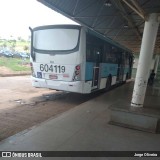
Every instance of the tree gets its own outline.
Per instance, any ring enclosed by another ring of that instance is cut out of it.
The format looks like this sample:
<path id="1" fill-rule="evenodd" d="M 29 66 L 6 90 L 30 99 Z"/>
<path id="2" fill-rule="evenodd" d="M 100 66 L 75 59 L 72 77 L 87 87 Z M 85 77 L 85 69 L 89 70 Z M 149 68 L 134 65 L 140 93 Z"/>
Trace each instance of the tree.
<path id="1" fill-rule="evenodd" d="M 25 45 L 23 49 L 26 51 L 29 51 L 29 46 L 27 45 Z"/>
<path id="2" fill-rule="evenodd" d="M 15 51 L 16 44 L 16 40 L 10 40 L 8 41 L 10 49 L 13 51 Z"/>
<path id="3" fill-rule="evenodd" d="M 2 45 L 2 47 L 6 48 L 7 47 L 7 43 L 5 41 Z"/>
<path id="4" fill-rule="evenodd" d="M 21 38 L 19 35 L 18 40 L 21 41 L 22 37 Z"/>
<path id="5" fill-rule="evenodd" d="M 11 46 L 10 47 L 12 51 L 15 51 L 16 43 L 11 43 Z"/>

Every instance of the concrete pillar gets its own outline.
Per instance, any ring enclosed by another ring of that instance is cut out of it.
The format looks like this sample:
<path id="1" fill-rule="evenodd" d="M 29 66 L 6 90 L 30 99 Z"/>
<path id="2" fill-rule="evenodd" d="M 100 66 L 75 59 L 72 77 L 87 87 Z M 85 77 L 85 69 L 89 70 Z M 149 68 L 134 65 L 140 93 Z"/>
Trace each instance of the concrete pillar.
<path id="1" fill-rule="evenodd" d="M 159 24 L 158 19 L 158 15 L 155 13 L 153 13 L 149 15 L 148 19 L 145 23 L 143 35 L 141 47 L 139 59 L 137 71 L 135 81 L 133 93 L 132 97 L 131 106 L 136 107 L 143 107 L 144 100 L 147 86 L 149 73 L 151 64 L 152 57 L 156 39 Z"/>
<path id="2" fill-rule="evenodd" d="M 155 62 L 154 69 L 156 75 L 157 73 L 157 71 L 159 63 L 159 55 L 156 55 L 155 58 Z M 156 76 L 155 75 L 155 77 L 156 77 Z"/>

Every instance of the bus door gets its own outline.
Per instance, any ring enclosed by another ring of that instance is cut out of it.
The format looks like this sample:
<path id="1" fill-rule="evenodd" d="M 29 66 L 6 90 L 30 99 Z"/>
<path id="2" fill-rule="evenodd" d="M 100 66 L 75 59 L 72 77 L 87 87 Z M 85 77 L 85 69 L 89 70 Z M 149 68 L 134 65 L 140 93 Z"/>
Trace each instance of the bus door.
<path id="1" fill-rule="evenodd" d="M 100 63 L 101 61 L 102 52 L 101 48 L 95 48 L 94 51 L 93 55 L 94 53 L 94 60 L 95 64 L 93 68 L 93 78 L 92 85 L 92 89 L 97 89 L 98 88 L 99 78 Z"/>
<path id="2" fill-rule="evenodd" d="M 117 80 L 118 82 L 122 82 L 123 80 L 124 71 L 125 65 L 124 63 L 125 55 L 124 53 L 119 53 L 118 58 L 118 65 L 117 76 Z"/>

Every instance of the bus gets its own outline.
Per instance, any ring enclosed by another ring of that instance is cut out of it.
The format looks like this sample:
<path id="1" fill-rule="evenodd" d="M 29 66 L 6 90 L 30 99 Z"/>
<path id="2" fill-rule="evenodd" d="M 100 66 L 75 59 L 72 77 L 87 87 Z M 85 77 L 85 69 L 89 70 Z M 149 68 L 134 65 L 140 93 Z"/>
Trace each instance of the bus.
<path id="1" fill-rule="evenodd" d="M 32 86 L 41 88 L 45 88 L 57 90 L 61 91 L 74 92 L 83 94 L 87 94 L 99 90 L 108 90 L 112 86 L 126 81 L 126 80 L 131 78 L 132 65 L 133 61 L 133 56 L 131 51 L 108 38 L 105 37 L 97 33 L 92 30 L 80 25 L 49 25 L 47 26 L 41 26 L 31 29 L 31 53 L 30 60 L 32 75 Z"/>

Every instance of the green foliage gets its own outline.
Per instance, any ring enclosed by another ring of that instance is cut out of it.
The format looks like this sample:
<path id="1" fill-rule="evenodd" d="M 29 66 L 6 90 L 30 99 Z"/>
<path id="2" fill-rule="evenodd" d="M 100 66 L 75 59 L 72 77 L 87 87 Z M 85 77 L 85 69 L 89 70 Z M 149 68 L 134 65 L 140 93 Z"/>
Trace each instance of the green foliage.
<path id="1" fill-rule="evenodd" d="M 15 51 L 16 44 L 16 40 L 10 40 L 9 42 L 9 46 L 12 51 Z"/>
<path id="2" fill-rule="evenodd" d="M 22 38 L 20 37 L 18 37 L 18 39 L 20 42 Z"/>
<path id="3" fill-rule="evenodd" d="M 16 58 L 12 58 L 0 57 L 0 67 L 3 66 L 4 66 L 12 70 L 13 71 L 30 71 L 29 60 L 30 59 L 26 59 L 26 61 L 25 61 L 21 59 Z"/>
<path id="4" fill-rule="evenodd" d="M 7 47 L 7 43 L 5 42 L 3 42 L 2 45 L 2 47 Z"/>
<path id="5" fill-rule="evenodd" d="M 26 51 L 29 51 L 29 47 L 30 46 L 26 45 L 22 48 Z"/>
<path id="6" fill-rule="evenodd" d="M 21 39 L 17 41 L 15 40 L 0 40 L 0 47 L 2 47 L 7 48 L 5 47 L 9 48 L 14 51 L 15 50 L 20 52 L 23 51 L 28 51 L 29 53 L 29 50 L 30 42 L 23 40 L 25 39 L 19 38 Z M 19 49 L 21 50 L 18 50 Z"/>

